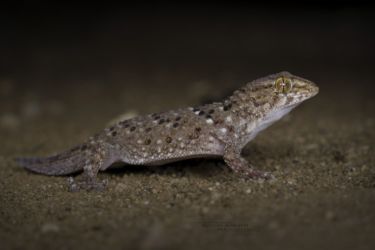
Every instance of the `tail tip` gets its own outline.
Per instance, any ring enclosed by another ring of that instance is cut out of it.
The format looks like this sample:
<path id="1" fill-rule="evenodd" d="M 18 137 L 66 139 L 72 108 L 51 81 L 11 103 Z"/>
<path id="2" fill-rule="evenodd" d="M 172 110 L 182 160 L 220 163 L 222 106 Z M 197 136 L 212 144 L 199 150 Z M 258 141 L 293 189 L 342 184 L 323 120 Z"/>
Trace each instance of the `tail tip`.
<path id="1" fill-rule="evenodd" d="M 34 162 L 33 159 L 34 158 L 22 157 L 15 157 L 14 160 L 18 165 L 25 168 L 28 165 Z"/>

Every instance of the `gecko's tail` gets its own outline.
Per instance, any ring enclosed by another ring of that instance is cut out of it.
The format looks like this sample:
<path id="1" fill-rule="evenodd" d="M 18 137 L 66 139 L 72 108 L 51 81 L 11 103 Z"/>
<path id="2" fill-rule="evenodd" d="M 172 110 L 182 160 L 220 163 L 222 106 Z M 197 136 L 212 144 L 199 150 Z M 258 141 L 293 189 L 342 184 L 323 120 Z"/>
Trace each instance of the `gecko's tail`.
<path id="1" fill-rule="evenodd" d="M 47 157 L 20 157 L 15 159 L 18 164 L 23 167 L 31 171 L 47 175 L 65 175 L 77 172 L 82 171 L 82 170 L 87 159 L 87 152 L 84 150 L 87 148 L 85 144 L 83 144 L 73 148 L 62 153 Z"/>

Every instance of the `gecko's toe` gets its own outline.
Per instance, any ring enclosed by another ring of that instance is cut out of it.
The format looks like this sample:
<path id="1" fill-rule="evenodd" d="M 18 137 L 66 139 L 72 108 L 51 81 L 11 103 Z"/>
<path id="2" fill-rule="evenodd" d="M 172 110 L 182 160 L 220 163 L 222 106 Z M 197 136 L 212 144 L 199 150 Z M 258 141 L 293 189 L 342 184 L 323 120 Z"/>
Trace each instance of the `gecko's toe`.
<path id="1" fill-rule="evenodd" d="M 270 172 L 262 172 L 262 175 L 259 177 L 266 180 L 273 180 L 277 178 Z"/>
<path id="2" fill-rule="evenodd" d="M 247 172 L 241 174 L 243 178 L 244 177 L 246 178 L 244 179 L 253 180 L 272 180 L 276 179 L 274 175 L 270 172 L 265 172 L 257 170 L 254 170 L 253 169 L 246 171 Z"/>
<path id="3" fill-rule="evenodd" d="M 69 177 L 67 180 L 69 193 L 70 192 L 75 192 L 79 191 L 79 188 L 73 177 Z"/>
<path id="4" fill-rule="evenodd" d="M 108 181 L 106 180 L 99 181 L 95 180 L 85 180 L 75 181 L 73 177 L 69 177 L 68 180 L 68 190 L 71 192 L 77 192 L 82 190 L 91 191 L 95 191 L 100 192 L 105 191 L 105 190 L 108 185 Z"/>

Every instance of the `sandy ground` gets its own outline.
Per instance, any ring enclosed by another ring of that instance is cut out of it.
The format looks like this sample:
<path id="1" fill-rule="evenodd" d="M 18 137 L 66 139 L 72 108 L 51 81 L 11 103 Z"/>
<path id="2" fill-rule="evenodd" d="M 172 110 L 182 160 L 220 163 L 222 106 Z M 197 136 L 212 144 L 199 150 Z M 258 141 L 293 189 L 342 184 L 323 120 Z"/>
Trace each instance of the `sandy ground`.
<path id="1" fill-rule="evenodd" d="M 104 72 L 92 72 L 97 76 L 88 78 L 71 76 L 68 84 L 59 68 L 47 68 L 49 77 L 39 78 L 29 72 L 27 77 L 3 76 L 0 82 L 1 106 L 0 133 L 0 240 L 2 249 L 229 249 L 375 249 L 375 120 L 374 77 L 370 69 L 359 66 L 348 71 L 349 66 L 340 64 L 328 71 L 323 69 L 324 57 L 299 67 L 295 64 L 278 66 L 277 61 L 268 68 L 267 64 L 249 70 L 243 57 L 239 57 L 235 64 L 243 64 L 242 68 L 233 67 L 225 71 L 218 70 L 217 57 L 198 65 L 216 65 L 209 68 L 181 67 L 173 70 L 155 66 L 132 68 L 129 75 L 115 71 L 109 78 Z M 27 172 L 16 165 L 12 158 L 22 155 L 47 155 L 73 146 L 104 127 L 110 120 L 123 113 L 143 114 L 197 104 L 224 96 L 231 90 L 248 81 L 273 72 L 286 69 L 315 81 L 320 87 L 320 94 L 302 105 L 285 118 L 262 133 L 244 149 L 243 155 L 258 168 L 273 172 L 276 177 L 275 181 L 243 181 L 232 174 L 220 160 L 191 160 L 154 168 L 128 167 L 101 173 L 99 177 L 109 179 L 108 191 L 103 192 L 88 192 L 68 193 L 67 188 L 67 177 L 48 177 Z"/>

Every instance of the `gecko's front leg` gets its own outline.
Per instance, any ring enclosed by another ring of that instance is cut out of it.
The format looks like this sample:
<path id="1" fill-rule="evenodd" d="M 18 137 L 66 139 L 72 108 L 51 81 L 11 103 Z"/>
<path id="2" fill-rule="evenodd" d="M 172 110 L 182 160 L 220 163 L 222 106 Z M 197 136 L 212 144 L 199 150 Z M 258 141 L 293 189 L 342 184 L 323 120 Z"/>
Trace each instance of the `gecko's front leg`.
<path id="1" fill-rule="evenodd" d="M 225 162 L 229 167 L 231 169 L 236 173 L 244 177 L 254 179 L 270 179 L 273 177 L 271 173 L 261 171 L 254 169 L 251 165 L 246 159 L 241 156 L 241 148 L 239 148 L 231 144 L 225 146 L 223 158 Z"/>

